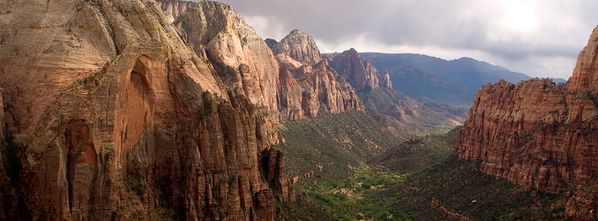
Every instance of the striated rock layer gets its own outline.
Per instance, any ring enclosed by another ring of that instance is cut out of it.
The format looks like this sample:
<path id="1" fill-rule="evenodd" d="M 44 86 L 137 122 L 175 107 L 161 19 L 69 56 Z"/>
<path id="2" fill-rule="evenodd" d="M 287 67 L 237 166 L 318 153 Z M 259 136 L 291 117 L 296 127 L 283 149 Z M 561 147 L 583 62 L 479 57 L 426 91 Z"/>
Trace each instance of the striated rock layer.
<path id="1" fill-rule="evenodd" d="M 279 106 L 281 115 L 287 119 L 298 119 L 305 116 L 314 117 L 322 110 L 331 113 L 337 113 L 349 110 L 364 110 L 364 107 L 355 89 L 332 69 L 329 65 L 327 60 L 322 59 L 318 49 L 312 37 L 305 33 L 298 30 L 293 30 L 284 38 L 279 42 L 268 38 L 268 44 L 276 54 L 276 58 L 280 66 L 280 84 L 279 88 L 280 94 Z"/>
<path id="2" fill-rule="evenodd" d="M 279 42 L 275 44 L 271 43 L 272 49 L 276 54 L 285 54 L 289 56 L 293 59 L 302 63 L 312 65 L 316 64 L 322 60 L 319 50 L 313 38 L 309 35 L 299 30 L 293 30 L 285 37 Z"/>
<path id="3" fill-rule="evenodd" d="M 486 86 L 477 94 L 461 135 L 454 149 L 461 158 L 471 160 L 482 160 L 481 169 L 484 173 L 507 179 L 512 182 L 527 188 L 550 192 L 558 192 L 571 187 L 583 190 L 585 185 L 598 175 L 598 91 L 596 79 L 598 75 L 597 65 L 598 27 L 592 35 L 587 47 L 580 54 L 578 63 L 570 80 L 567 85 L 556 85 L 548 80 L 531 80 L 514 85 L 503 81 Z M 586 213 L 578 213 L 568 207 L 568 212 L 583 220 L 593 220 L 596 216 L 596 208 L 587 209 L 587 205 L 595 205 L 596 195 L 587 198 L 587 194 L 580 193 L 580 198 L 590 199 L 584 203 Z"/>
<path id="4" fill-rule="evenodd" d="M 300 119 L 306 117 L 315 117 L 321 109 L 331 113 L 336 113 L 348 110 L 363 110 L 361 102 L 353 89 L 345 83 L 337 81 L 336 74 L 332 73 L 328 67 L 321 62 L 320 53 L 312 37 L 295 29 L 280 42 L 268 41 L 270 45 L 258 36 L 256 32 L 244 22 L 241 17 L 228 8 L 220 12 L 214 12 L 205 9 L 213 6 L 188 2 L 170 1 L 162 1 L 161 6 L 170 17 L 174 24 L 181 33 L 185 33 L 185 40 L 189 42 L 196 51 L 205 48 L 205 53 L 216 69 L 224 83 L 239 93 L 248 95 L 254 103 L 264 107 L 268 111 L 272 121 Z M 228 7 L 221 4 L 219 7 Z"/>
<path id="5" fill-rule="evenodd" d="M 2 134 L 9 142 L 0 149 L 0 194 L 3 207 L 0 219 L 22 217 L 37 220 L 147 220 L 175 219 L 196 220 L 273 220 L 277 200 L 292 200 L 292 190 L 286 177 L 281 153 L 270 146 L 279 142 L 276 132 L 281 120 L 313 116 L 322 108 L 331 112 L 363 108 L 353 89 L 340 82 L 324 63 L 287 72 L 287 64 L 281 66 L 267 45 L 228 5 L 207 1 L 194 3 L 174 1 L 106 0 L 93 1 L 69 0 L 23 2 L 0 0 L 0 82 L 3 98 Z"/>
<path id="6" fill-rule="evenodd" d="M 331 56 L 327 56 L 331 66 L 353 86 L 356 90 L 361 91 L 369 91 L 374 90 L 380 87 L 382 83 L 379 78 L 384 76 L 379 76 L 378 71 L 374 68 L 372 64 L 361 58 L 361 57 L 355 49 L 352 48 L 339 54 L 335 54 Z"/>

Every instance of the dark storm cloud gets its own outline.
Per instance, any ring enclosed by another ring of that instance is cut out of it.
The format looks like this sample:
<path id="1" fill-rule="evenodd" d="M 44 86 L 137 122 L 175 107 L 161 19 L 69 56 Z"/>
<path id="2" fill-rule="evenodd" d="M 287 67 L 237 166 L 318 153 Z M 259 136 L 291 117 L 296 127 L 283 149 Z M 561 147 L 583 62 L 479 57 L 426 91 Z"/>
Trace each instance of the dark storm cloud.
<path id="1" fill-rule="evenodd" d="M 279 39 L 292 29 L 297 28 L 312 34 L 325 52 L 338 51 L 353 47 L 361 51 L 405 52 L 418 52 L 450 59 L 465 56 L 481 59 L 535 76 L 556 76 L 565 78 L 569 76 L 579 50 L 586 44 L 589 34 L 598 22 L 598 13 L 594 13 L 598 6 L 598 1 L 590 0 L 559 1 L 555 0 L 506 0 L 486 1 L 464 0 L 316 0 L 223 0 L 237 10 L 263 37 L 273 37 Z"/>

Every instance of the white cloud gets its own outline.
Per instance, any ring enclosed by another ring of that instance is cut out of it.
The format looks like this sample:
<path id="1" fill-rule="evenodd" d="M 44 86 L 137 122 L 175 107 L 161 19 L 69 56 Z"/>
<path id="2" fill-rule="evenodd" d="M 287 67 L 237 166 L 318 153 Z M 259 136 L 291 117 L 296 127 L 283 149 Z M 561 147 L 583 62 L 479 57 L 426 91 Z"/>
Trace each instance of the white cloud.
<path id="1" fill-rule="evenodd" d="M 407 0 L 301 0 L 222 0 L 231 5 L 247 19 L 248 23 L 254 25 L 257 31 L 266 37 L 281 38 L 292 29 L 297 28 L 312 34 L 317 40 L 323 52 L 341 51 L 352 47 L 360 51 L 372 51 L 401 53 L 408 52 L 422 53 L 447 59 L 453 59 L 465 56 L 483 60 L 534 76 L 544 76 L 568 78 L 574 66 L 577 54 L 586 43 L 589 35 L 598 22 L 598 13 L 594 13 L 598 5 L 598 0 L 489 0 L 485 1 L 467 0 L 429 0 L 425 1 Z"/>

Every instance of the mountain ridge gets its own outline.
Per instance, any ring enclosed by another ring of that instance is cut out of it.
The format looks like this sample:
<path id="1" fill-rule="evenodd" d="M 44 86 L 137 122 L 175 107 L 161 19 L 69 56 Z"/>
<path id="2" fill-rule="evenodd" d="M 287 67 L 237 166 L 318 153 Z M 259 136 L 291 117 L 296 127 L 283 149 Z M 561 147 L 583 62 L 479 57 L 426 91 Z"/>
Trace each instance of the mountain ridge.
<path id="1" fill-rule="evenodd" d="M 520 73 L 512 72 L 505 68 L 470 58 L 465 57 L 451 60 L 446 60 L 439 58 L 421 54 L 405 53 L 392 54 L 384 53 L 362 53 L 363 57 L 374 64 L 377 69 L 389 72 L 394 86 L 397 90 L 407 95 L 417 99 L 422 98 L 426 98 L 436 102 L 457 105 L 470 105 L 477 90 L 485 84 L 494 82 L 500 79 L 505 79 L 508 81 L 515 83 L 521 80 L 526 80 L 531 77 Z"/>

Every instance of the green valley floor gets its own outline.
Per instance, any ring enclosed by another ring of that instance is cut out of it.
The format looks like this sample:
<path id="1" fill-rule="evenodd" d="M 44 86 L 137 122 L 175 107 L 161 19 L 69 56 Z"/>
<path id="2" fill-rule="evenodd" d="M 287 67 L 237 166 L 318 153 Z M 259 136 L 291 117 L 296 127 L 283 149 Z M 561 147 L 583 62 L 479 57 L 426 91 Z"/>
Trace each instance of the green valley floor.
<path id="1" fill-rule="evenodd" d="M 462 161 L 452 154 L 452 147 L 461 128 L 456 128 L 448 132 L 423 135 L 415 135 L 406 133 L 401 129 L 370 113 L 349 112 L 306 120 L 287 122 L 285 130 L 281 134 L 286 142 L 279 147 L 286 153 L 288 172 L 289 176 L 299 180 L 294 186 L 298 199 L 294 202 L 283 203 L 279 209 L 278 220 L 567 220 L 564 215 L 565 201 L 563 197 L 535 191 L 528 191 L 506 181 L 482 174 L 478 169 L 479 162 Z"/>

